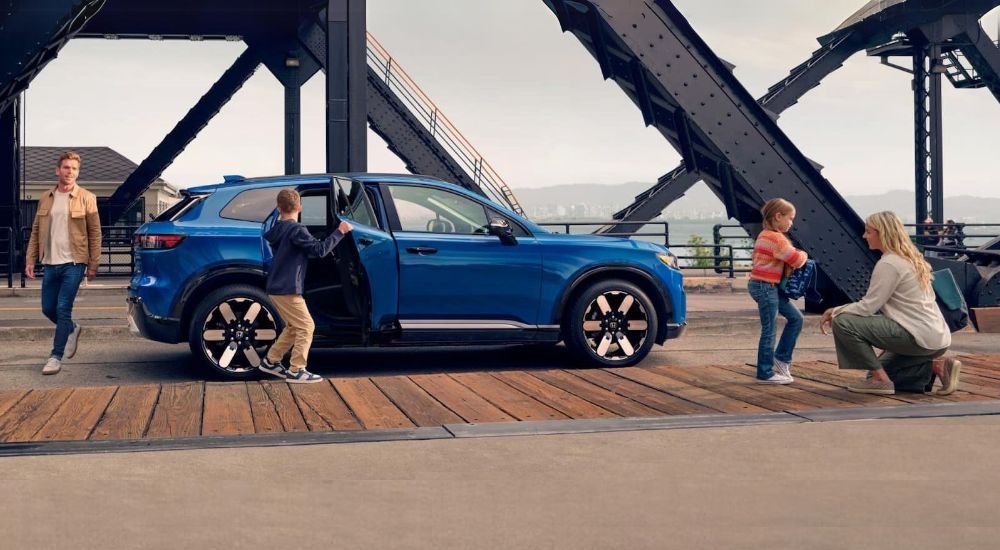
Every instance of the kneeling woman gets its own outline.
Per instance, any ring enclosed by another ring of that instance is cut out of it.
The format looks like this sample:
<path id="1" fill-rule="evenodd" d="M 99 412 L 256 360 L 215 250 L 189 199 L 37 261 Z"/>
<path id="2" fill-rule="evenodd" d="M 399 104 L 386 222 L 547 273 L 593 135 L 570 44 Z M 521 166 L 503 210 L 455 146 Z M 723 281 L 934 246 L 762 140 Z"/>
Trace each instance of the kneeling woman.
<path id="1" fill-rule="evenodd" d="M 951 343 L 951 334 L 937 305 L 931 283 L 931 268 L 911 241 L 899 217 L 891 211 L 874 213 L 866 219 L 864 237 L 870 249 L 881 251 L 882 255 L 874 267 L 867 293 L 860 301 L 825 310 L 821 322 L 821 329 L 825 334 L 832 325 L 839 368 L 868 370 L 868 377 L 849 386 L 848 391 L 892 396 L 896 390 L 917 392 L 930 391 L 935 375 L 941 379 L 942 387 L 937 393 L 941 395 L 951 394 L 957 385 L 960 363 L 953 359 L 946 360 L 943 365 L 935 366 L 933 359 L 943 355 Z M 885 351 L 877 358 L 873 346 Z"/>

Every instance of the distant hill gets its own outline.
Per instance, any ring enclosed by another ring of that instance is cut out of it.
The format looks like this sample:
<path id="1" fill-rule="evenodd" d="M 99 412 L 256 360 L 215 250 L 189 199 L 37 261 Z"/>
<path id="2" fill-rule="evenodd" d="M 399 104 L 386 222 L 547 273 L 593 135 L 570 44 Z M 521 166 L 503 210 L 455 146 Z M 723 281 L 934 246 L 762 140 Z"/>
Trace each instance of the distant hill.
<path id="1" fill-rule="evenodd" d="M 631 182 L 620 184 L 575 184 L 526 189 L 515 189 L 515 194 L 531 219 L 551 219 L 584 218 L 608 220 L 611 215 L 634 201 L 634 197 L 650 188 L 654 184 L 647 182 Z M 686 219 L 725 219 L 725 209 L 721 202 L 703 182 L 694 186 L 680 199 L 671 204 L 663 213 L 663 217 L 669 220 Z M 1000 223 L 1000 198 L 991 198 L 962 195 L 945 197 L 945 216 L 965 223 Z M 860 216 L 864 217 L 874 212 L 888 209 L 899 213 L 905 223 L 914 223 L 915 200 L 913 191 L 894 190 L 876 195 L 856 195 L 844 197 Z"/>

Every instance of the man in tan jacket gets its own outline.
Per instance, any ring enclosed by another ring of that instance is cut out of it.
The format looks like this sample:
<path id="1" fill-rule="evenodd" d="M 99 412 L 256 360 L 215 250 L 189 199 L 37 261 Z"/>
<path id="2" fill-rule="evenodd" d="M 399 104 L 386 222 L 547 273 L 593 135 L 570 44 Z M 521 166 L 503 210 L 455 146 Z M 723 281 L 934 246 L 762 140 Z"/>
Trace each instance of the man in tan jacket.
<path id="1" fill-rule="evenodd" d="M 84 276 L 89 280 L 96 276 L 101 252 L 101 229 L 95 195 L 76 184 L 82 159 L 76 152 L 67 152 L 60 156 L 56 170 L 58 185 L 40 197 L 27 249 L 25 272 L 28 278 L 35 279 L 34 267 L 39 261 L 44 267 L 41 298 L 43 312 L 56 326 L 52 353 L 42 369 L 43 374 L 55 374 L 59 372 L 63 358 L 72 358 L 76 352 L 82 326 L 72 321 L 72 310 L 77 293 Z"/>

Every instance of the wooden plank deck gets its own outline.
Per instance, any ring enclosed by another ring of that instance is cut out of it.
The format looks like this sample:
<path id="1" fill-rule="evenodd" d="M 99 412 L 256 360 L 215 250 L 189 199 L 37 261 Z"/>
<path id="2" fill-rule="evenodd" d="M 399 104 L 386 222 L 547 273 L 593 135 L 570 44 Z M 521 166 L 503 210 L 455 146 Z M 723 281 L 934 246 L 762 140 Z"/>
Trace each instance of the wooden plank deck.
<path id="1" fill-rule="evenodd" d="M 787 386 L 764 386 L 753 383 L 754 368 L 742 364 L 680 368 L 666 364 L 616 369 L 518 370 L 361 377 L 334 377 L 312 385 L 290 385 L 281 381 L 219 382 L 0 391 L 0 442 L 115 440 L 212 435 L 236 436 L 259 433 L 351 431 L 439 426 L 449 424 L 716 414 L 723 415 L 805 410 L 1000 400 L 1000 354 L 994 355 L 958 355 L 963 363 L 959 390 L 947 397 L 912 394 L 877 396 L 849 393 L 844 387 L 860 373 L 839 371 L 835 365 L 825 361 L 798 362 L 792 370 L 797 382 Z"/>

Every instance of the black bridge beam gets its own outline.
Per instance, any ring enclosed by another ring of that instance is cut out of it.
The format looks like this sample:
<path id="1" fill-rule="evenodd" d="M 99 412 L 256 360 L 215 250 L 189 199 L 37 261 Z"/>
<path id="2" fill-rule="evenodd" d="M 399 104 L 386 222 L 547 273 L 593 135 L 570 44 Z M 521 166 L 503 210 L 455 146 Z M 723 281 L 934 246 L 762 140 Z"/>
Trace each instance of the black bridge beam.
<path id="1" fill-rule="evenodd" d="M 861 237 L 864 223 L 808 159 L 799 151 L 762 106 L 747 92 L 724 63 L 709 48 L 672 4 L 665 0 L 638 2 L 626 0 L 561 1 L 545 0 L 556 15 L 563 14 L 562 27 L 571 31 L 602 65 L 602 72 L 610 76 L 640 108 L 651 105 L 656 128 L 698 171 L 734 217 L 754 236 L 761 229 L 759 208 L 768 198 L 784 196 L 797 205 L 798 217 L 790 236 L 818 260 L 828 285 L 823 295 L 833 302 L 855 300 L 864 295 L 875 257 Z M 642 71 L 635 71 L 634 62 L 641 64 Z"/>
<path id="2" fill-rule="evenodd" d="M 915 210 L 917 222 L 922 223 L 929 215 L 935 223 L 944 223 L 943 203 L 943 150 L 941 86 L 942 73 L 934 71 L 941 63 L 941 48 L 939 43 L 922 41 L 914 48 L 913 59 L 914 120 L 915 138 L 914 148 L 915 160 Z"/>
<path id="3" fill-rule="evenodd" d="M 102 223 L 113 225 L 162 173 L 245 83 L 253 75 L 260 64 L 259 58 L 251 49 L 244 51 L 212 86 L 139 165 L 109 198 L 102 214 Z"/>
<path id="4" fill-rule="evenodd" d="M 366 0 L 329 0 L 326 13 L 327 49 L 322 57 L 327 79 L 327 157 L 326 168 L 328 172 L 366 171 L 367 167 L 367 111 L 366 88 L 367 65 L 366 60 Z"/>
<path id="5" fill-rule="evenodd" d="M 809 59 L 792 69 L 787 77 L 770 87 L 765 95 L 756 100 L 773 118 L 777 118 L 782 112 L 793 105 L 810 90 L 818 86 L 823 78 L 842 66 L 844 62 L 861 48 L 862 41 L 858 33 L 848 31 L 836 37 L 813 52 Z M 702 178 L 693 172 L 683 163 L 659 178 L 655 186 L 636 197 L 632 204 L 614 214 L 613 218 L 623 223 L 604 226 L 596 232 L 602 233 L 624 233 L 637 231 L 642 226 L 638 222 L 650 220 L 660 215 L 665 208 L 684 194 Z"/>
<path id="6" fill-rule="evenodd" d="M 0 275 L 6 276 L 8 288 L 13 285 L 13 274 L 21 269 L 20 262 L 23 243 L 21 243 L 20 186 L 19 132 L 20 128 L 19 119 L 19 102 L 16 97 L 6 110 L 0 111 Z"/>
<path id="7" fill-rule="evenodd" d="M 106 0 L 8 0 L 0 10 L 0 112 L 4 111 L 29 84 L 34 77 L 50 61 L 56 57 L 61 49 L 104 4 Z"/>

